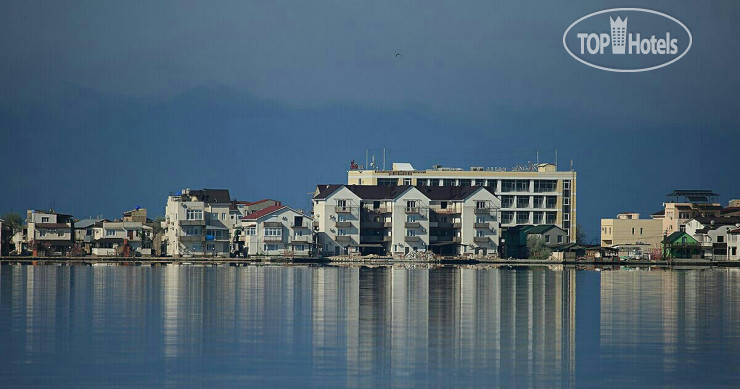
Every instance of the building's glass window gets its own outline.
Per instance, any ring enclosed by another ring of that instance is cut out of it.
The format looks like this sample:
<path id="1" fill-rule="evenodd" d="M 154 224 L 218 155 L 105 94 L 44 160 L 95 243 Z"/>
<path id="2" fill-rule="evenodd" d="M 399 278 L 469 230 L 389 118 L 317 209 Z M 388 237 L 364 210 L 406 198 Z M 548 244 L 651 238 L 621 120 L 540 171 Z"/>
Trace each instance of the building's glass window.
<path id="1" fill-rule="evenodd" d="M 517 196 L 517 208 L 528 208 L 529 206 L 529 196 Z"/>
<path id="2" fill-rule="evenodd" d="M 440 184 L 440 180 L 438 179 L 430 179 L 429 182 L 430 186 L 439 186 Z"/>
<path id="3" fill-rule="evenodd" d="M 460 179 L 459 182 L 459 186 L 471 186 L 472 184 L 470 179 Z"/>
<path id="4" fill-rule="evenodd" d="M 456 182 L 456 180 L 454 179 L 443 179 L 443 186 L 455 186 Z"/>
<path id="5" fill-rule="evenodd" d="M 516 212 L 517 225 L 518 224 L 527 224 L 529 221 L 529 212 L 525 212 L 520 211 Z"/>
<path id="6" fill-rule="evenodd" d="M 42 223 L 48 223 L 49 221 L 49 217 L 42 217 L 41 220 L 42 218 Z"/>
<path id="7" fill-rule="evenodd" d="M 546 215 L 546 224 L 554 224 L 556 221 L 556 212 L 547 212 Z"/>
<path id="8" fill-rule="evenodd" d="M 520 192 L 525 192 L 529 191 L 530 180 L 515 180 L 515 191 Z"/>
<path id="9" fill-rule="evenodd" d="M 188 209 L 186 212 L 186 219 L 189 220 L 203 220 L 203 212 L 202 210 L 192 209 Z"/>
<path id="10" fill-rule="evenodd" d="M 501 216 L 501 223 L 504 224 L 509 224 L 513 222 L 514 216 L 514 212 L 512 211 L 502 211 Z"/>
<path id="11" fill-rule="evenodd" d="M 189 236 L 193 236 L 202 235 L 202 227 L 200 226 L 184 226 L 183 229 L 184 234 Z"/>
<path id="12" fill-rule="evenodd" d="M 264 236 L 282 236 L 282 228 L 278 227 L 266 227 L 264 231 Z"/>
<path id="13" fill-rule="evenodd" d="M 556 190 L 557 181 L 555 180 L 534 180 L 534 192 L 540 193 L 545 192 L 555 192 Z"/>
<path id="14" fill-rule="evenodd" d="M 115 229 L 105 229 L 105 232 L 106 236 L 115 236 L 116 232 Z"/>
<path id="15" fill-rule="evenodd" d="M 501 183 L 501 191 L 504 192 L 510 192 L 514 191 L 515 187 L 515 180 L 502 180 Z"/>
<path id="16" fill-rule="evenodd" d="M 546 208 L 556 208 L 557 198 L 556 196 L 547 196 L 546 199 Z"/>
<path id="17" fill-rule="evenodd" d="M 397 185 L 398 183 L 398 179 L 396 178 L 378 178 L 377 181 L 377 185 L 386 186 L 390 186 Z"/>
<path id="18" fill-rule="evenodd" d="M 562 235 L 558 235 L 557 237 L 557 241 L 558 243 L 562 243 L 563 241 L 563 237 Z"/>
<path id="19" fill-rule="evenodd" d="M 514 203 L 514 196 L 508 195 L 505 195 L 501 196 L 501 207 L 504 208 L 512 208 Z"/>
<path id="20" fill-rule="evenodd" d="M 245 234 L 251 236 L 257 235 L 256 234 L 256 227 L 247 227 L 245 231 Z"/>
<path id="21" fill-rule="evenodd" d="M 543 222 L 544 213 L 541 211 L 536 211 L 534 212 L 533 213 L 533 224 L 542 224 Z"/>

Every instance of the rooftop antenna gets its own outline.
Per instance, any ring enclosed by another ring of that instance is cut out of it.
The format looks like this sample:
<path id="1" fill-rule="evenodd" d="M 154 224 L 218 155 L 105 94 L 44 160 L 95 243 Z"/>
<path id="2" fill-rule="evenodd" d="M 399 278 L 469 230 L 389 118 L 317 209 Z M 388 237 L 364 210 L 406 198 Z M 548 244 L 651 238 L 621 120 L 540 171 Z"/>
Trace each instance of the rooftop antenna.
<path id="1" fill-rule="evenodd" d="M 553 151 L 555 151 L 555 162 L 556 172 L 558 169 L 558 152 L 557 148 Z"/>
<path id="2" fill-rule="evenodd" d="M 536 161 L 539 166 L 539 150 L 536 150 Z"/>
<path id="3" fill-rule="evenodd" d="M 369 165 L 368 164 L 368 159 L 369 151 L 366 147 L 366 162 L 364 166 L 365 169 L 367 169 Z"/>
<path id="4" fill-rule="evenodd" d="M 386 162 L 385 164 L 386 158 L 386 150 L 384 146 L 383 151 L 383 169 L 385 172 L 386 168 Z"/>

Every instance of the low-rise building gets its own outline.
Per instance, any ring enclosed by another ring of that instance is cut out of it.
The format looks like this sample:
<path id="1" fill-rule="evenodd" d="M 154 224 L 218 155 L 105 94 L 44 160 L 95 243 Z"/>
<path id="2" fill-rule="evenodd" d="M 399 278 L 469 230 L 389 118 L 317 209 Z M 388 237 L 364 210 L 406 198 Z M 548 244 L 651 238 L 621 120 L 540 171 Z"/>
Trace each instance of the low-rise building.
<path id="1" fill-rule="evenodd" d="M 74 244 L 74 221 L 71 215 L 63 214 L 58 213 L 52 210 L 48 211 L 27 210 L 27 237 L 29 248 L 35 256 L 67 255 Z"/>
<path id="2" fill-rule="evenodd" d="M 142 224 L 142 225 L 147 223 L 147 210 L 148 209 L 144 208 L 137 207 L 133 210 L 123 212 L 123 216 L 122 220 L 128 222 L 137 222 Z"/>
<path id="3" fill-rule="evenodd" d="M 152 228 L 139 222 L 119 221 L 105 221 L 96 222 L 92 228 L 93 232 L 93 241 L 91 253 L 96 256 L 120 256 L 125 257 L 146 255 L 147 256 L 151 255 L 151 242 Z"/>
<path id="4" fill-rule="evenodd" d="M 664 214 L 662 218 L 662 234 L 669 235 L 677 231 L 683 231 L 685 227 L 685 223 L 691 219 L 697 217 L 719 217 L 723 208 L 717 201 L 719 195 L 710 190 L 676 190 L 666 195 L 667 198 L 664 204 Z"/>
<path id="5" fill-rule="evenodd" d="M 615 219 L 601 219 L 601 247 L 616 247 L 618 246 L 622 248 L 631 247 L 646 251 L 652 250 L 655 251 L 660 249 L 663 236 L 662 230 L 663 226 L 663 222 L 661 218 L 640 219 L 640 214 L 632 212 L 618 214 Z M 658 216 L 663 214 L 659 212 L 652 216 Z"/>
<path id="6" fill-rule="evenodd" d="M 232 201 L 228 189 L 207 189 L 197 190 L 183 189 L 180 194 L 168 196 L 164 221 L 166 253 L 170 256 L 215 256 L 220 257 L 229 256 L 231 252 L 231 231 L 234 225 L 230 216 Z"/>
<path id="7" fill-rule="evenodd" d="M 728 252 L 728 260 L 736 261 L 740 259 L 740 228 L 733 228 L 728 233 L 728 244 L 727 248 Z"/>
<path id="8" fill-rule="evenodd" d="M 702 248 L 702 257 L 714 260 L 726 260 L 728 253 L 728 237 L 729 231 L 738 228 L 740 221 L 740 217 L 719 217 L 715 218 L 697 217 L 686 222 L 685 228 L 686 233 L 692 236 Z"/>
<path id="9" fill-rule="evenodd" d="M 663 249 L 667 258 L 678 259 L 697 259 L 702 257 L 702 249 L 698 242 L 691 236 L 685 232 L 681 231 L 676 231 L 666 237 L 663 245 Z"/>
<path id="10" fill-rule="evenodd" d="M 80 246 L 85 254 L 91 255 L 94 241 L 94 228 L 95 224 L 103 221 L 106 219 L 98 218 L 90 218 L 77 221 L 74 226 L 75 243 Z"/>
<path id="11" fill-rule="evenodd" d="M 282 205 L 274 205 L 242 217 L 242 227 L 243 231 L 239 236 L 242 249 L 240 254 L 247 256 L 252 255 L 299 256 L 304 257 L 311 256 L 314 244 L 313 235 L 313 218 L 289 207 Z"/>
<path id="12" fill-rule="evenodd" d="M 337 255 L 350 253 L 401 256 L 420 251 L 444 255 L 463 255 L 468 254 L 497 255 L 500 231 L 500 201 L 490 188 L 473 186 L 347 185 L 319 185 L 313 199 L 314 215 L 317 225 L 317 241 L 323 255 Z"/>
<path id="13" fill-rule="evenodd" d="M 504 242 L 501 243 L 504 247 L 504 256 L 508 258 L 529 258 L 528 239 L 532 237 L 540 238 L 548 248 L 552 249 L 559 246 L 566 244 L 567 238 L 567 232 L 555 225 L 540 225 L 536 226 L 530 225 L 523 225 L 507 228 L 504 232 Z"/>

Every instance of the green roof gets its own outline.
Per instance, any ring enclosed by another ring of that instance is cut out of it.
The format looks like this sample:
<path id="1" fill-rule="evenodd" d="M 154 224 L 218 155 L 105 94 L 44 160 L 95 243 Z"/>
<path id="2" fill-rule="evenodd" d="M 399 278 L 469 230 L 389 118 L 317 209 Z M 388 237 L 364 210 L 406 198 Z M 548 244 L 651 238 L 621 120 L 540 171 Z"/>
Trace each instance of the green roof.
<path id="1" fill-rule="evenodd" d="M 688 241 L 685 243 L 690 243 L 694 244 L 698 243 L 693 237 L 685 232 L 681 231 L 676 231 L 668 236 L 666 239 L 666 243 L 672 244 L 679 240 L 683 237 L 687 237 L 686 241 Z"/>
<path id="2" fill-rule="evenodd" d="M 531 228 L 526 231 L 527 234 L 542 234 L 548 231 L 553 228 L 558 228 L 557 226 L 553 225 L 539 225 Z"/>

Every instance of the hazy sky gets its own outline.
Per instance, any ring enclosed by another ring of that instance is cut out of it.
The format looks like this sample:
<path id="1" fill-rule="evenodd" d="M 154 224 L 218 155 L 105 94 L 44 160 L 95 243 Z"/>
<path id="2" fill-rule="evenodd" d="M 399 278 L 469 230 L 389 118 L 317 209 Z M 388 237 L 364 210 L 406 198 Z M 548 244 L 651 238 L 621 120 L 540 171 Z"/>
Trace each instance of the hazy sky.
<path id="1" fill-rule="evenodd" d="M 151 217 L 163 214 L 167 194 L 184 188 L 223 187 L 240 199 L 275 198 L 304 209 L 316 183 L 344 183 L 350 159 L 364 160 L 366 149 L 390 148 L 390 160 L 410 162 L 422 169 L 437 163 L 450 166 L 511 166 L 534 160 L 538 148 L 544 161 L 558 148 L 561 169 L 572 161 L 579 175 L 578 218 L 591 238 L 597 238 L 599 219 L 624 211 L 652 212 L 660 208 L 665 194 L 675 188 L 709 188 L 721 193 L 723 202 L 740 195 L 738 113 L 740 5 L 737 1 L 571 1 L 567 2 L 481 1 L 374 1 L 168 2 L 132 1 L 3 1 L 0 11 L 0 157 L 1 169 L 0 213 L 50 207 L 82 217 L 99 214 L 111 218 L 138 205 L 148 208 Z M 562 33 L 575 20 L 596 10 L 628 6 L 654 9 L 678 18 L 693 32 L 692 51 L 673 65 L 654 71 L 632 74 L 610 73 L 586 67 L 569 56 L 562 47 Z"/>

